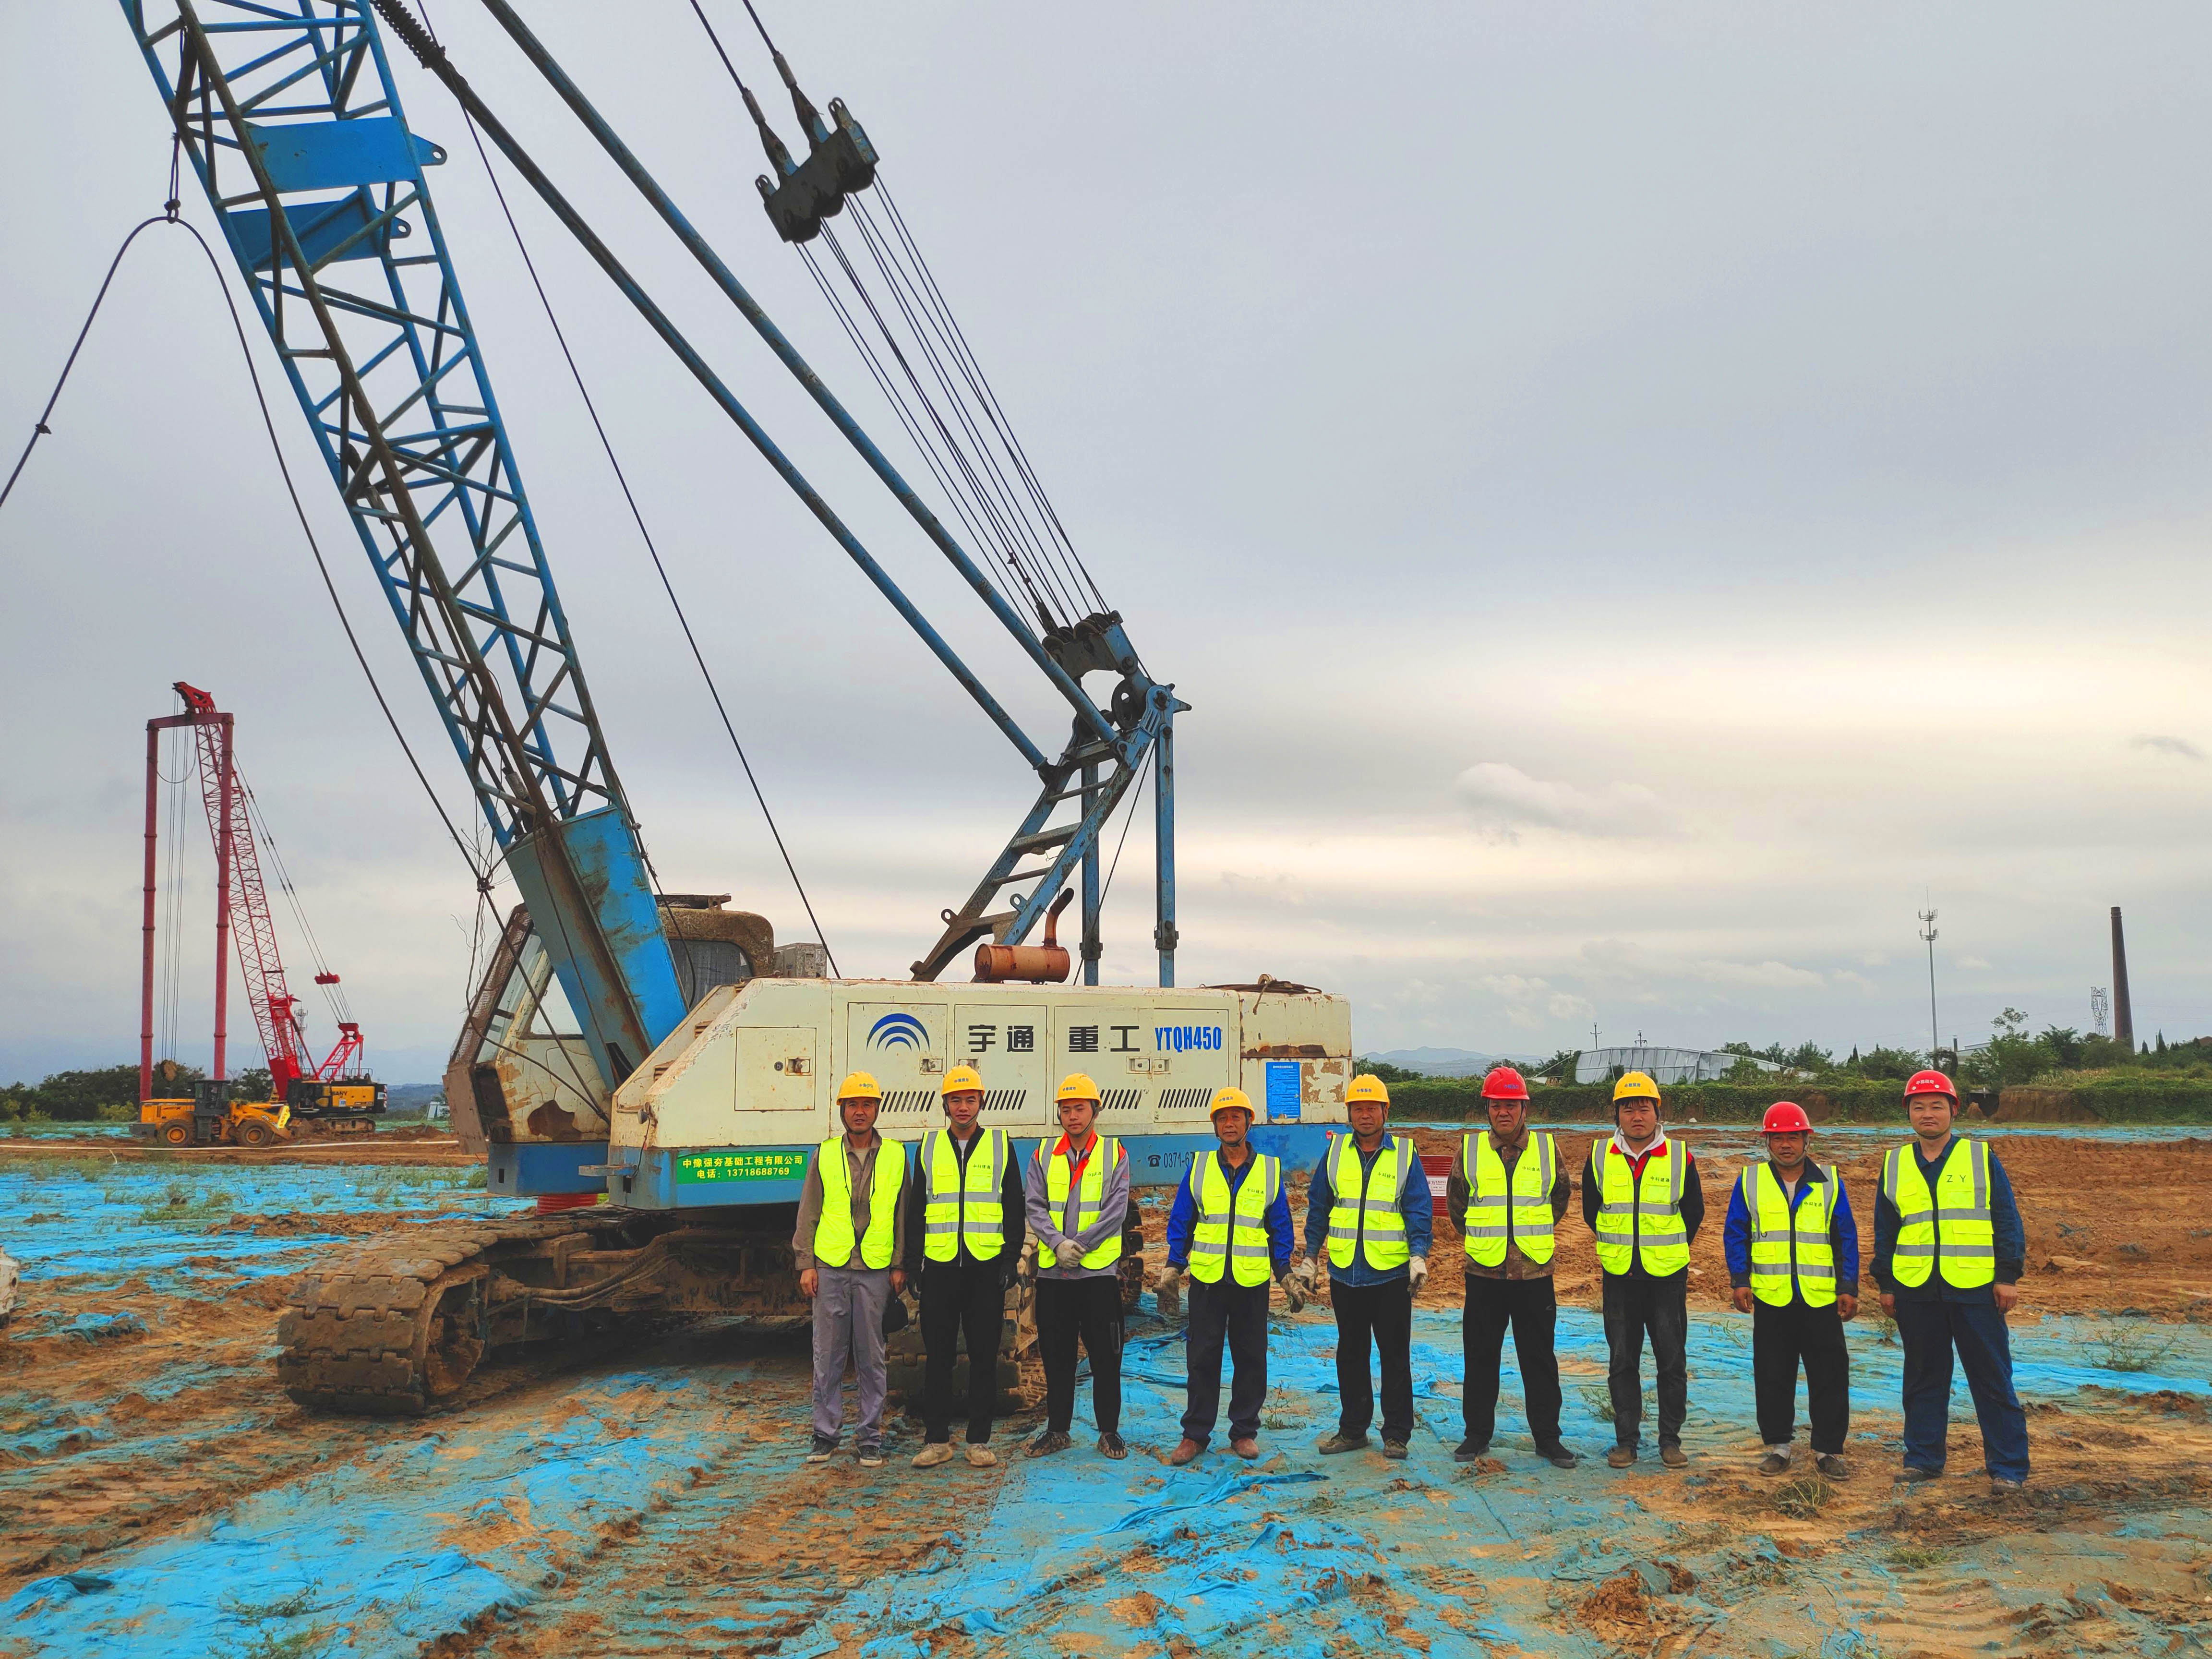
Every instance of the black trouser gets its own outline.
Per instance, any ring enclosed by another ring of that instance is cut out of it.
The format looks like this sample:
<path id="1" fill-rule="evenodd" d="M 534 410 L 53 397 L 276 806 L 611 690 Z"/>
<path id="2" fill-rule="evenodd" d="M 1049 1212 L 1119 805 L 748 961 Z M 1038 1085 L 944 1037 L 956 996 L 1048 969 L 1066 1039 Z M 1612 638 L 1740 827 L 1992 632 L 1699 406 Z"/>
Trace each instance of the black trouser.
<path id="1" fill-rule="evenodd" d="M 1225 1337 L 1232 1366 L 1229 1434 L 1232 1442 L 1256 1437 L 1267 1389 L 1269 1288 L 1267 1283 L 1248 1286 L 1235 1283 L 1224 1267 L 1223 1280 L 1212 1285 L 1193 1278 L 1189 1292 L 1187 1337 L 1188 1375 L 1187 1408 L 1181 1423 L 1183 1437 L 1203 1447 L 1207 1444 L 1218 1414 L 1221 1364 Z"/>
<path id="2" fill-rule="evenodd" d="M 1093 1413 L 1101 1433 L 1118 1431 L 1121 1400 L 1122 1304 L 1120 1277 L 1117 1273 L 1064 1280 L 1038 1279 L 1036 1287 L 1036 1314 L 1040 1350 L 1046 1376 L 1048 1430 L 1066 1434 L 1072 1426 L 1076 1381 L 1078 1336 L 1091 1363 Z"/>
<path id="3" fill-rule="evenodd" d="M 1532 1438 L 1538 1450 L 1549 1452 L 1559 1444 L 1562 1396 L 1554 1346 L 1557 1308 L 1553 1279 L 1548 1276 L 1515 1280 L 1467 1275 L 1463 1317 L 1463 1417 L 1467 1438 L 1483 1445 L 1493 1438 L 1504 1338 L 1510 1324 Z"/>
<path id="4" fill-rule="evenodd" d="M 1617 1443 L 1632 1447 L 1638 1441 L 1642 1412 L 1640 1368 L 1644 1338 L 1648 1332 L 1654 1356 L 1658 1408 L 1657 1438 L 1662 1446 L 1678 1443 L 1686 1413 L 1686 1271 L 1661 1279 L 1603 1273 L 1603 1318 L 1609 1346 L 1608 1386 Z"/>
<path id="5" fill-rule="evenodd" d="M 1412 1296 L 1409 1280 L 1402 1279 L 1357 1287 L 1331 1278 L 1331 1300 L 1339 1331 L 1336 1360 L 1340 1396 L 1340 1431 L 1348 1436 L 1364 1434 L 1374 1419 L 1375 1399 L 1369 1370 L 1370 1340 L 1380 1364 L 1383 1438 L 1401 1443 L 1410 1441 L 1413 1422 L 1410 1353 Z"/>
<path id="6" fill-rule="evenodd" d="M 1850 1423 L 1849 1356 L 1841 1318 L 1834 1304 L 1814 1309 L 1799 1301 L 1783 1307 L 1753 1302 L 1753 1364 L 1757 1418 L 1763 1443 L 1771 1447 L 1786 1446 L 1794 1437 L 1796 1380 L 1802 1359 L 1808 1399 L 1812 1450 L 1818 1455 L 1839 1455 L 1844 1451 Z"/>
<path id="7" fill-rule="evenodd" d="M 1003 1325 L 1004 1287 L 999 1262 L 976 1262 L 964 1254 L 950 1262 L 924 1261 L 920 1280 L 920 1328 L 926 1351 L 924 1414 L 928 1443 L 947 1443 L 954 1413 L 953 1388 L 959 1338 L 964 1337 L 970 1365 L 966 1406 L 966 1442 L 978 1445 L 989 1441 L 997 1382 L 997 1360 Z"/>

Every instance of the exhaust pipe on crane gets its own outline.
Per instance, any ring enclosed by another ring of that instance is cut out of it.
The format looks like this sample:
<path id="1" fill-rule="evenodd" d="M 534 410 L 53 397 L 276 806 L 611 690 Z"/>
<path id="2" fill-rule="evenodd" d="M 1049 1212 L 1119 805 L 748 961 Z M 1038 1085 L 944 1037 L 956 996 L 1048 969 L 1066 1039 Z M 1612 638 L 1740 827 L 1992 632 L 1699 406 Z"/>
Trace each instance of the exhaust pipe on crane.
<path id="1" fill-rule="evenodd" d="M 1022 981 L 1038 983 L 1065 983 L 1072 969 L 1069 951 L 1056 941 L 1057 921 L 1075 896 L 1072 889 L 1062 892 L 1048 911 L 1043 942 L 1036 945 L 1009 945 L 988 943 L 978 945 L 974 960 L 973 981 L 981 983 Z"/>

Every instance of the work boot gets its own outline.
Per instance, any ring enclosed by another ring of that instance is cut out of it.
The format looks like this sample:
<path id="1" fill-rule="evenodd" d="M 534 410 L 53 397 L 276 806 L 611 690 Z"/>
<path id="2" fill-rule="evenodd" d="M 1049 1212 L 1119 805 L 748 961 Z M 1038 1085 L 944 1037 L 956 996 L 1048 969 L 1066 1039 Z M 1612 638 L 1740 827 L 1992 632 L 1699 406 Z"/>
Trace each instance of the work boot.
<path id="1" fill-rule="evenodd" d="M 1607 1461 L 1609 1466 L 1615 1468 L 1624 1468 L 1633 1465 L 1638 1461 L 1638 1449 L 1633 1445 L 1618 1443 L 1607 1453 Z"/>
<path id="2" fill-rule="evenodd" d="M 1479 1441 L 1470 1437 L 1462 1440 L 1455 1449 L 1454 1461 L 1459 1463 L 1473 1463 L 1487 1454 L 1490 1443 L 1486 1440 Z"/>
<path id="3" fill-rule="evenodd" d="M 1999 1476 L 1991 1476 L 1990 1483 L 1990 1497 L 2000 1499 L 2019 1496 L 2024 1493 L 2026 1484 L 2024 1480 Z"/>
<path id="4" fill-rule="evenodd" d="M 951 1461 L 954 1455 L 953 1449 L 949 1443 L 928 1443 L 912 1459 L 912 1467 L 918 1468 L 928 1468 L 939 1467 Z"/>
<path id="5" fill-rule="evenodd" d="M 1125 1459 L 1127 1455 L 1127 1444 L 1118 1432 L 1112 1431 L 1102 1431 L 1097 1443 L 1098 1450 L 1107 1458 L 1116 1461 Z"/>
<path id="6" fill-rule="evenodd" d="M 1364 1448 L 1369 1443 L 1369 1437 L 1364 1431 L 1349 1434 L 1340 1429 L 1319 1441 L 1316 1449 L 1323 1455 L 1335 1455 Z"/>
<path id="7" fill-rule="evenodd" d="M 1560 1443 L 1548 1448 L 1538 1448 L 1538 1453 L 1555 1467 L 1563 1469 L 1571 1469 L 1577 1467 L 1579 1461 L 1578 1455 Z"/>
<path id="8" fill-rule="evenodd" d="M 1850 1480 L 1851 1472 L 1844 1457 L 1840 1454 L 1816 1455 L 1814 1462 L 1817 1474 L 1832 1481 L 1844 1481 Z"/>
<path id="9" fill-rule="evenodd" d="M 1041 1431 L 1029 1443 L 1026 1449 L 1028 1455 L 1034 1458 L 1054 1454 L 1068 1449 L 1073 1443 L 1071 1436 L 1067 1432 L 1048 1429 Z"/>
<path id="10" fill-rule="evenodd" d="M 1662 1462 L 1667 1468 L 1678 1469 L 1686 1467 L 1690 1460 L 1678 1443 L 1662 1443 L 1660 1451 Z"/>
<path id="11" fill-rule="evenodd" d="M 1791 1455 L 1787 1449 L 1768 1448 L 1758 1466 L 1758 1473 L 1764 1476 L 1778 1476 L 1787 1474 L 1791 1467 Z"/>
<path id="12" fill-rule="evenodd" d="M 1941 1478 L 1942 1470 L 1906 1464 L 1902 1467 L 1898 1479 L 1903 1482 L 1915 1484 L 1936 1480 Z"/>
<path id="13" fill-rule="evenodd" d="M 1248 1461 L 1256 1460 L 1260 1455 L 1260 1448 L 1256 1437 L 1248 1437 L 1231 1440 L 1231 1448 L 1233 1454 L 1242 1459 Z"/>
<path id="14" fill-rule="evenodd" d="M 1403 1461 L 1408 1456 L 1408 1446 L 1407 1441 L 1393 1439 L 1386 1437 L 1382 1443 L 1382 1455 L 1389 1461 Z"/>
<path id="15" fill-rule="evenodd" d="M 857 1449 L 856 1461 L 860 1467 L 865 1468 L 878 1468 L 885 1466 L 886 1459 L 880 1445 L 863 1445 Z"/>
<path id="16" fill-rule="evenodd" d="M 971 1442 L 966 1444 L 964 1450 L 965 1460 L 970 1467 L 978 1468 L 995 1467 L 1000 1462 L 994 1451 L 987 1444 Z"/>
<path id="17" fill-rule="evenodd" d="M 808 1463 L 822 1463 L 829 1461 L 836 1449 L 837 1443 L 836 1439 L 817 1434 L 812 1437 L 810 1450 L 804 1460 Z"/>
<path id="18" fill-rule="evenodd" d="M 1202 1455 L 1205 1449 L 1198 1443 L 1186 1437 L 1181 1440 L 1170 1454 L 1167 1462 L 1172 1466 L 1180 1467 L 1188 1465 Z"/>

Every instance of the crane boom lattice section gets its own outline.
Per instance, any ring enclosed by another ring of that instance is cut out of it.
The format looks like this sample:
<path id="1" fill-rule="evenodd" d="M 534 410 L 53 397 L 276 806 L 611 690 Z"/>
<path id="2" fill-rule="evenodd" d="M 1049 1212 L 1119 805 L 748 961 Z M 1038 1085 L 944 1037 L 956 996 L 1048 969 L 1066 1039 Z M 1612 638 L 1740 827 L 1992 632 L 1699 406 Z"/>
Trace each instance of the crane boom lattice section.
<path id="1" fill-rule="evenodd" d="M 422 173 L 446 153 L 407 130 L 379 38 L 357 0 L 295 0 L 282 7 L 228 0 L 122 0 L 132 27 L 365 547 L 501 847 L 550 817 L 564 821 L 620 802 L 620 793 Z M 442 562 L 428 539 L 434 526 L 453 557 Z"/>
<path id="2" fill-rule="evenodd" d="M 194 724 L 201 789 L 212 842 L 221 849 L 227 840 L 229 892 L 218 897 L 228 907 L 238 961 L 271 1077 L 273 1097 L 281 1101 L 290 1081 L 306 1071 L 257 846 L 234 755 L 228 752 L 227 728 L 211 717 Z M 216 716 L 213 701 L 200 692 L 198 703 L 187 699 L 194 714 Z"/>

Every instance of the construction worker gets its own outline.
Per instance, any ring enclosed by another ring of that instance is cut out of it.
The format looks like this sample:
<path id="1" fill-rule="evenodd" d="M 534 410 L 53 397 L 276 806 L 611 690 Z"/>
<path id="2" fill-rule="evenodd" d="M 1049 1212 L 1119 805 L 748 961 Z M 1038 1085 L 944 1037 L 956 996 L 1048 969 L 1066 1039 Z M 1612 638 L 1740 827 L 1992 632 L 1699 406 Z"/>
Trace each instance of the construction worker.
<path id="1" fill-rule="evenodd" d="M 1700 1178 L 1690 1148 L 1665 1136 L 1660 1128 L 1660 1091 L 1649 1075 L 1630 1071 L 1619 1080 L 1613 1092 L 1614 1133 L 1593 1144 L 1583 1181 L 1583 1206 L 1601 1270 L 1603 1316 L 1609 1349 L 1608 1387 L 1617 1443 L 1607 1454 L 1609 1466 L 1626 1468 L 1638 1460 L 1642 1412 L 1640 1364 L 1645 1336 L 1650 1336 L 1656 1378 L 1661 1461 L 1671 1469 L 1687 1465 L 1679 1438 L 1686 1413 L 1686 1281 L 1691 1245 L 1701 1224 L 1705 1209 Z"/>
<path id="2" fill-rule="evenodd" d="M 1528 1086 L 1517 1069 L 1500 1065 L 1486 1075 L 1481 1091 L 1491 1127 L 1462 1136 L 1460 1156 L 1448 1181 L 1445 1209 L 1462 1233 L 1467 1255 L 1462 1328 L 1464 1438 L 1455 1452 L 1455 1462 L 1473 1462 L 1487 1454 L 1493 1435 L 1504 1338 L 1510 1324 L 1529 1426 L 1537 1453 L 1561 1469 L 1574 1468 L 1579 1459 L 1560 1442 L 1561 1392 L 1554 1344 L 1557 1310 L 1553 1277 L 1556 1224 L 1571 1201 L 1573 1180 L 1559 1159 L 1553 1136 L 1527 1126 Z"/>
<path id="3" fill-rule="evenodd" d="M 1413 1423 L 1410 1350 L 1412 1297 L 1427 1277 L 1433 1215 L 1433 1198 L 1410 1138 L 1387 1135 L 1389 1091 L 1378 1078 L 1365 1073 L 1353 1079 L 1345 1092 L 1350 1133 L 1333 1133 L 1310 1182 L 1302 1279 L 1310 1288 L 1324 1249 L 1329 1266 L 1330 1297 L 1338 1328 L 1336 1361 L 1340 1401 L 1340 1426 L 1317 1445 L 1325 1455 L 1364 1448 L 1376 1406 L 1369 1369 L 1370 1344 L 1379 1358 L 1384 1457 L 1395 1461 L 1406 1458 Z"/>
<path id="4" fill-rule="evenodd" d="M 1036 1241 L 1036 1320 L 1047 1386 L 1047 1424 L 1026 1448 L 1030 1457 L 1049 1455 L 1071 1446 L 1079 1336 L 1091 1364 L 1093 1413 L 1099 1430 L 1097 1449 L 1110 1460 L 1126 1458 L 1127 1446 L 1120 1434 L 1122 1306 L 1119 1265 L 1123 1251 L 1123 1226 L 1130 1205 L 1131 1173 L 1126 1152 L 1118 1141 L 1094 1132 L 1099 1088 L 1088 1076 L 1077 1073 L 1064 1079 L 1056 1094 L 1062 1135 L 1042 1140 L 1024 1174 L 1027 1223 Z"/>
<path id="5" fill-rule="evenodd" d="M 1818 1474 L 1838 1481 L 1850 1476 L 1843 1455 L 1850 1425 L 1849 1355 L 1842 1327 L 1857 1310 L 1859 1241 L 1848 1197 L 1836 1167 L 1809 1162 L 1806 1153 L 1812 1123 L 1801 1107 L 1786 1100 L 1769 1106 L 1761 1121 L 1768 1158 L 1746 1166 L 1734 1187 L 1723 1235 L 1735 1308 L 1753 1316 L 1753 1351 L 1756 1410 L 1765 1451 L 1758 1470 L 1765 1476 L 1785 1474 L 1791 1466 L 1797 1375 L 1802 1364 L 1808 1399 L 1812 1452 Z"/>
<path id="6" fill-rule="evenodd" d="M 1945 1468 L 1954 1348 L 1966 1370 L 1980 1427 L 1992 1497 L 2016 1493 L 2025 1486 L 2030 1468 L 2025 1417 L 2014 1390 L 2005 1316 L 2015 1306 L 2025 1255 L 2024 1230 L 2008 1176 L 1993 1150 L 1984 1142 L 1960 1139 L 1951 1133 L 1958 1097 L 1948 1077 L 1926 1069 L 1907 1081 L 1905 1100 L 1915 1140 L 1886 1154 L 1876 1209 L 1873 1273 L 1881 1288 L 1882 1308 L 1895 1320 L 1903 1346 L 1904 1480 L 1936 1480 Z"/>
<path id="7" fill-rule="evenodd" d="M 848 1360 L 856 1376 L 860 1419 L 856 1431 L 857 1460 L 862 1468 L 883 1467 L 882 1419 L 887 1389 L 884 1321 L 888 1301 L 903 1290 L 905 1146 L 882 1139 L 874 1128 L 883 1092 L 869 1073 L 854 1072 L 841 1084 L 837 1105 L 844 1132 L 823 1141 L 809 1160 L 793 1243 L 802 1291 L 813 1300 L 813 1432 L 807 1462 L 825 1462 L 836 1450 L 842 1426 L 842 1380 Z"/>
<path id="8" fill-rule="evenodd" d="M 926 1443 L 912 1461 L 915 1468 L 936 1468 L 953 1459 L 950 1436 L 958 1346 L 963 1338 L 969 1362 L 963 1456 L 972 1468 L 996 1464 L 990 1442 L 1006 1288 L 1012 1285 L 1026 1232 L 1022 1178 L 1006 1131 L 978 1123 L 986 1093 L 976 1069 L 960 1064 L 946 1073 L 939 1092 L 947 1125 L 922 1137 L 909 1189 L 902 1260 L 907 1277 L 919 1286 L 920 1324 L 926 1355 L 923 1410 Z"/>
<path id="9" fill-rule="evenodd" d="M 1182 1438 L 1168 1459 L 1171 1465 L 1187 1465 L 1206 1451 L 1218 1414 L 1224 1336 L 1233 1364 L 1229 1426 L 1231 1450 L 1245 1460 L 1257 1459 L 1260 1413 L 1267 1394 L 1267 1350 L 1270 1279 L 1284 1279 L 1291 1267 L 1295 1248 L 1291 1217 L 1279 1159 L 1255 1152 L 1248 1139 L 1254 1113 L 1248 1095 L 1237 1087 L 1224 1087 L 1214 1093 L 1210 1115 L 1218 1147 L 1197 1155 L 1176 1194 L 1166 1231 L 1170 1273 L 1188 1273 L 1191 1281 L 1186 1342 L 1188 1366 L 1187 1408 L 1182 1420 Z"/>

